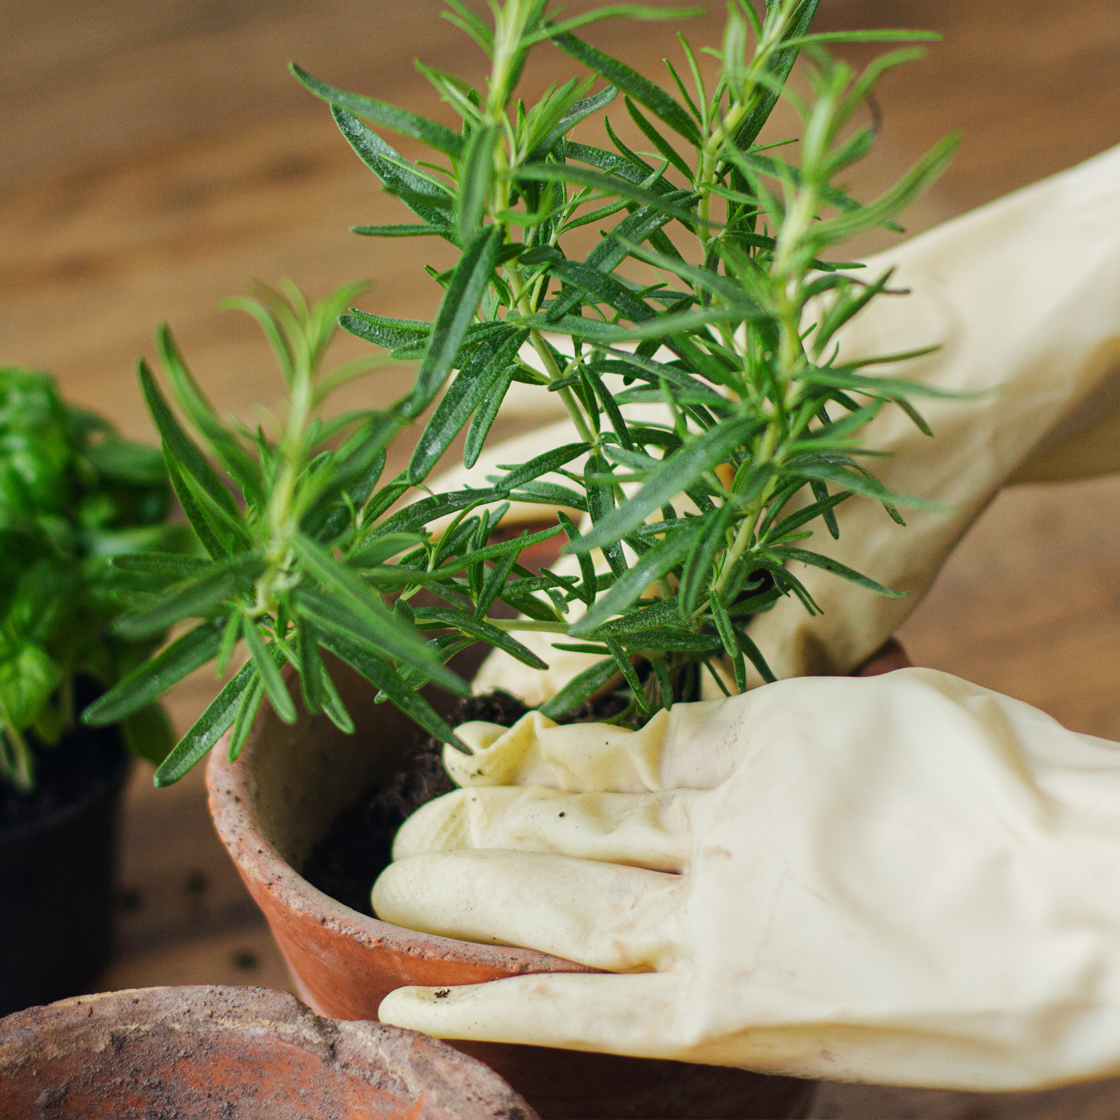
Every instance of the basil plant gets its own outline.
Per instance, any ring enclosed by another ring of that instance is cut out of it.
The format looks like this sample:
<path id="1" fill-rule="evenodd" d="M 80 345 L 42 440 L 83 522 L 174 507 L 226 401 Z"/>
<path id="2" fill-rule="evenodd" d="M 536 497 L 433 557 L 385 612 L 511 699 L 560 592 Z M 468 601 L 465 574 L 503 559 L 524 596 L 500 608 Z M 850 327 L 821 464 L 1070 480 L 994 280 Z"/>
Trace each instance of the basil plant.
<path id="1" fill-rule="evenodd" d="M 101 417 L 63 401 L 53 378 L 46 373 L 10 366 L 0 368 L 0 779 L 23 792 L 34 787 L 37 750 L 48 749 L 76 724 L 74 681 L 84 675 L 106 690 L 148 657 L 164 636 L 156 632 L 138 641 L 117 633 L 109 624 L 122 612 L 121 595 L 138 589 L 135 580 L 113 565 L 113 558 L 127 554 L 184 545 L 184 529 L 167 524 L 172 495 L 159 449 L 124 439 Z M 159 763 L 172 745 L 170 726 L 157 704 L 139 706 L 122 720 L 126 739 L 136 752 Z"/>
<path id="2" fill-rule="evenodd" d="M 269 432 L 223 422 L 202 395 L 167 330 L 160 331 L 161 362 L 189 434 L 146 365 L 140 374 L 176 491 L 210 558 L 124 557 L 117 563 L 166 580 L 166 589 L 119 621 L 119 633 L 144 640 L 190 618 L 196 625 L 119 685 L 89 713 L 97 722 L 129 715 L 204 661 L 224 672 L 242 641 L 249 657 L 159 770 L 156 782 L 174 782 L 226 732 L 235 757 L 265 698 L 283 720 L 297 715 L 281 669 L 298 676 L 305 706 L 351 728 L 321 652 L 335 654 L 439 739 L 456 740 L 420 690 L 430 683 L 462 694 L 468 686 L 446 667 L 454 653 L 481 641 L 539 667 L 544 663 L 515 637 L 535 630 L 600 658 L 543 707 L 553 718 L 612 686 L 624 696 L 617 719 L 635 727 L 657 710 L 698 695 L 698 675 L 721 662 L 742 690 L 748 661 L 772 677 L 744 624 L 785 594 L 817 608 L 788 563 L 815 564 L 884 594 L 895 594 L 807 547 L 812 531 L 838 532 L 835 506 L 856 497 L 880 502 L 890 517 L 920 500 L 889 492 L 875 477 L 859 433 L 883 407 L 901 407 L 926 431 L 912 400 L 927 389 L 867 367 L 911 355 L 840 361 L 835 333 L 876 298 L 897 298 L 889 279 L 843 261 L 844 242 L 894 220 L 944 169 L 957 140 L 942 141 L 880 198 L 860 203 L 843 190 L 842 176 L 873 148 L 876 127 L 865 107 L 880 73 L 921 54 L 912 45 L 888 52 L 859 72 L 827 54 L 828 42 L 929 40 L 920 32 L 813 33 L 816 0 L 733 0 L 721 44 L 697 53 L 684 35 L 661 85 L 576 36 L 580 26 L 612 16 L 658 19 L 689 13 L 621 4 L 565 20 L 548 0 L 491 0 L 487 21 L 460 0 L 448 0 L 445 13 L 491 60 L 484 89 L 422 62 L 416 65 L 459 119 L 455 128 L 365 95 L 337 89 L 293 66 L 295 77 L 327 104 L 345 140 L 411 220 L 355 230 L 365 236 L 442 239 L 458 248 L 457 264 L 431 274 L 444 293 L 433 323 L 349 310 L 353 289 L 310 307 L 292 287 L 241 305 L 261 321 L 288 384 L 287 410 Z M 476 463 L 505 394 L 514 381 L 559 398 L 574 424 L 574 441 L 496 471 L 487 486 L 431 495 L 425 484 L 461 435 L 463 464 Z M 333 386 L 358 372 L 357 366 L 322 373 L 321 357 L 336 322 L 392 358 L 417 362 L 412 390 L 389 408 L 323 419 L 319 410 Z M 534 46 L 549 42 L 569 55 L 578 73 L 528 106 L 516 92 Z M 518 561 L 524 545 L 560 534 L 579 574 L 533 571 Z M 507 541 L 494 535 L 509 501 L 540 503 L 548 528 Z M 801 121 L 798 135 L 761 142 L 761 131 L 782 98 Z M 404 472 L 383 478 L 388 445 L 419 425 L 418 443 Z M 430 149 L 423 160 L 407 160 L 384 135 L 395 132 Z M 622 113 L 645 139 L 632 147 L 614 129 Z M 589 253 L 576 232 L 589 225 L 600 234 Z M 799 81 L 786 83 L 800 55 Z M 499 603 L 520 617 L 497 617 Z"/>

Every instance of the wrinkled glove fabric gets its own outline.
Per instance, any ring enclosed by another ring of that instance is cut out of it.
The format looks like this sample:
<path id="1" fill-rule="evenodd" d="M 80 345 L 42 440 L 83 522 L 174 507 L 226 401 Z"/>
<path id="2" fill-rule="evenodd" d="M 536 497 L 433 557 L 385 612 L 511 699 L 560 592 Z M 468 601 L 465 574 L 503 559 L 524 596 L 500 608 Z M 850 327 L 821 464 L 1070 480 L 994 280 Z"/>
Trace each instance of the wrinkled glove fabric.
<path id="1" fill-rule="evenodd" d="M 474 755 L 447 754 L 454 776 L 465 787 L 425 806 L 400 830 L 394 861 L 375 885 L 374 906 L 385 920 L 450 937 L 535 948 L 612 973 L 531 975 L 442 991 L 406 987 L 390 994 L 380 1007 L 382 1020 L 449 1038 L 483 1039 L 739 1066 L 805 1076 L 972 1089 L 1028 1088 L 1120 1072 L 1120 745 L 1068 731 L 1032 707 L 933 670 L 909 669 L 869 679 L 831 677 L 782 681 L 721 702 L 676 705 L 636 733 L 598 724 L 559 727 L 534 712 L 510 729 L 476 723 L 459 729 Z"/>

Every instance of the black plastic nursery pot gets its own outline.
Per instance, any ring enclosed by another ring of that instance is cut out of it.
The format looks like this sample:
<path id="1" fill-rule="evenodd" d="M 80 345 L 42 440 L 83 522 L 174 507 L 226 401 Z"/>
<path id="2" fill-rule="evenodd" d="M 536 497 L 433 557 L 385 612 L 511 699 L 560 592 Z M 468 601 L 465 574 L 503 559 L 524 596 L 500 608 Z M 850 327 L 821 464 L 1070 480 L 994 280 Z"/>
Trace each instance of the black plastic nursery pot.
<path id="1" fill-rule="evenodd" d="M 117 727 L 98 729 L 79 729 L 66 736 L 60 745 L 44 753 L 46 762 L 36 792 L 19 800 L 5 790 L 7 815 L 0 815 L 0 1016 L 83 992 L 110 957 L 112 946 L 116 840 L 120 798 L 132 763 Z"/>

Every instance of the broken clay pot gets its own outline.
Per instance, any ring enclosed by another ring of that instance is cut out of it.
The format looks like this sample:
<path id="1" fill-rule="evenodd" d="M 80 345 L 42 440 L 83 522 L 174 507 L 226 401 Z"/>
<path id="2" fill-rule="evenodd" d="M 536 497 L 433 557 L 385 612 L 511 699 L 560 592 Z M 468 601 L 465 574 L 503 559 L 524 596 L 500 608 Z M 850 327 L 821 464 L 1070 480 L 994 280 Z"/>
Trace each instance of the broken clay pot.
<path id="1" fill-rule="evenodd" d="M 0 1021 L 0 1115 L 7 1120 L 91 1120 L 128 1117 L 176 1117 L 182 1120 L 319 1120 L 535 1120 L 535 1113 L 500 1078 L 482 1064 L 425 1035 L 373 1023 L 336 1022 L 319 1018 L 289 995 L 257 988 L 182 987 L 129 990 L 74 998 L 16 1013 Z"/>

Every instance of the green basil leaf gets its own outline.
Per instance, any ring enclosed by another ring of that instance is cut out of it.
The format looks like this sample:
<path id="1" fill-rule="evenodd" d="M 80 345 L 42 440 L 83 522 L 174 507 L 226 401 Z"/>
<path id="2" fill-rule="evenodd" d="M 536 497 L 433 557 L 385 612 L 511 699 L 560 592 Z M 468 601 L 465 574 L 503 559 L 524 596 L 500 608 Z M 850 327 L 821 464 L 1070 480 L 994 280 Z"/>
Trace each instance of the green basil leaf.
<path id="1" fill-rule="evenodd" d="M 63 675 L 61 667 L 46 651 L 34 644 L 23 644 L 0 660 L 0 728 L 7 724 L 19 732 L 34 723 L 62 680 Z"/>
<path id="2" fill-rule="evenodd" d="M 159 449 L 114 434 L 101 442 L 85 449 L 85 458 L 98 474 L 106 478 L 136 486 L 167 486 L 168 477 L 163 455 Z"/>

